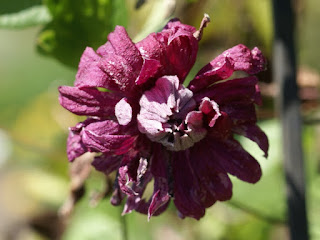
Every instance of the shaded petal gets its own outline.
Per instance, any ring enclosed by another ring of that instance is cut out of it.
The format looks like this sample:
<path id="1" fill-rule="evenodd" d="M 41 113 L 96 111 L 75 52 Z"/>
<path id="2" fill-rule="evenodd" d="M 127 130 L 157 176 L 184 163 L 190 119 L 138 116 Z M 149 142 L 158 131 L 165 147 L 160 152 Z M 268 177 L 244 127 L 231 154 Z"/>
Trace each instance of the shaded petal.
<path id="1" fill-rule="evenodd" d="M 225 51 L 200 70 L 194 79 L 190 83 L 188 88 L 194 92 L 197 92 L 220 80 L 226 79 L 230 77 L 234 71 L 243 71 L 249 74 L 255 74 L 263 70 L 264 70 L 266 61 L 262 54 L 260 50 L 256 47 L 252 50 L 241 44 L 236 46 Z"/>
<path id="2" fill-rule="evenodd" d="M 120 155 L 130 150 L 135 139 L 135 138 L 129 135 L 112 135 L 119 133 L 119 126 L 116 122 L 109 120 L 104 120 L 106 121 L 101 121 L 90 124 L 83 130 L 82 142 L 92 151 L 95 151 L 105 153 L 113 152 L 116 153 L 121 150 Z"/>
<path id="3" fill-rule="evenodd" d="M 247 152 L 243 149 L 239 142 L 231 138 L 224 141 L 220 141 L 213 138 L 211 138 L 210 141 L 212 153 L 212 156 L 219 164 L 225 171 L 235 176 L 241 180 L 251 183 L 255 183 L 260 179 L 261 175 L 261 169 L 259 163 Z"/>
<path id="4" fill-rule="evenodd" d="M 95 157 L 92 163 L 96 170 L 103 172 L 107 175 L 116 170 L 119 168 L 121 161 L 121 160 L 123 156 L 117 155 L 111 155 L 103 154 L 100 156 Z"/>
<path id="5" fill-rule="evenodd" d="M 108 92 L 102 92 L 94 88 L 86 88 L 80 89 L 76 87 L 60 86 L 59 89 L 60 94 L 59 99 L 60 104 L 69 111 L 78 115 L 82 115 L 104 117 L 114 114 L 114 108 L 116 104 L 119 100 L 119 97 L 115 96 L 115 95 Z"/>
<path id="6" fill-rule="evenodd" d="M 236 134 L 242 135 L 257 143 L 260 148 L 260 149 L 264 151 L 264 155 L 267 159 L 268 155 L 269 144 L 268 139 L 265 133 L 255 124 L 247 124 L 245 125 L 238 125 L 233 128 L 233 132 L 238 133 Z"/>

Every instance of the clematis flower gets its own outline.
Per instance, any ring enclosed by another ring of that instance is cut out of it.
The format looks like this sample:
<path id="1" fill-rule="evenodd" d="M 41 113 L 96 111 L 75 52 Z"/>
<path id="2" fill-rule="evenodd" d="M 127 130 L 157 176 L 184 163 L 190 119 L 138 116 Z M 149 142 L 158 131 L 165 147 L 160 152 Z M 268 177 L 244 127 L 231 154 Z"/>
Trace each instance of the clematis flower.
<path id="1" fill-rule="evenodd" d="M 187 87 L 182 84 L 195 62 L 202 31 L 209 18 L 205 17 L 198 32 L 194 27 L 183 24 L 178 19 L 170 20 L 161 32 L 151 34 L 138 43 L 133 43 L 123 27 L 117 26 L 113 32 L 109 34 L 107 43 L 100 47 L 95 52 L 91 47 L 86 48 L 81 58 L 74 86 L 59 86 L 61 106 L 75 114 L 87 116 L 86 120 L 71 128 L 67 143 L 67 154 L 70 161 L 77 161 L 77 157 L 87 152 L 98 153 L 91 164 L 98 170 L 108 174 L 116 171 L 115 187 L 111 200 L 112 204 L 117 205 L 126 200 L 123 214 L 135 211 L 146 214 L 150 217 L 162 213 L 167 207 L 170 201 L 174 202 L 180 217 L 192 217 L 198 219 L 204 216 L 205 210 L 216 202 L 230 199 L 232 195 L 232 184 L 229 174 L 249 183 L 256 183 L 261 177 L 260 165 L 241 145 L 234 137 L 236 134 L 244 136 L 257 143 L 267 158 L 268 150 L 268 139 L 264 133 L 256 124 L 255 105 L 261 105 L 261 98 L 255 74 L 265 69 L 265 59 L 258 48 L 250 49 L 240 44 L 225 51 L 201 69 Z M 245 77 L 231 79 L 232 75 L 236 70 L 246 73 Z M 153 184 L 153 192 L 149 198 L 145 197 L 147 184 Z"/>

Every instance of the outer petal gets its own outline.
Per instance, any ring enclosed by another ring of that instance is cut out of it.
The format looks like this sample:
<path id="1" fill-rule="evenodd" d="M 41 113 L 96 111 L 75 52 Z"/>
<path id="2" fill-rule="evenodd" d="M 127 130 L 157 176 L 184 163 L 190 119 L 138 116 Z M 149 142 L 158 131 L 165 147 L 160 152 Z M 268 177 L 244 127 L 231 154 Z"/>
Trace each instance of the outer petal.
<path id="1" fill-rule="evenodd" d="M 80 89 L 76 87 L 62 86 L 58 88 L 60 93 L 59 100 L 61 105 L 68 110 L 78 115 L 82 115 L 104 117 L 114 114 L 114 108 L 119 99 L 117 96 L 108 92 L 101 92 L 94 88 L 86 88 Z"/>
<path id="2" fill-rule="evenodd" d="M 207 65 L 199 71 L 194 80 L 191 81 L 188 88 L 194 92 L 197 92 L 220 80 L 226 79 L 230 77 L 234 71 L 243 71 L 249 74 L 255 74 L 263 70 L 265 66 L 265 59 L 258 48 L 254 48 L 252 51 L 245 46 L 241 44 L 227 50 L 213 60 Z"/>
<path id="3" fill-rule="evenodd" d="M 260 179 L 261 175 L 261 169 L 259 163 L 247 152 L 243 149 L 239 142 L 231 138 L 224 141 L 219 140 L 211 138 L 210 141 L 212 153 L 212 158 L 216 160 L 223 169 L 227 172 L 235 176 L 244 181 L 251 183 L 255 183 Z"/>

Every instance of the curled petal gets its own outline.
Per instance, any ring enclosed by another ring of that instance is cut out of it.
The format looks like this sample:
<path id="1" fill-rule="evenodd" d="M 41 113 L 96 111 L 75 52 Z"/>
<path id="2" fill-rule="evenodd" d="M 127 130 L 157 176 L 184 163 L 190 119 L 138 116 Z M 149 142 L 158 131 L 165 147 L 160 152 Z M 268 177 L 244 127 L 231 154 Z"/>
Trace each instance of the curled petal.
<path id="1" fill-rule="evenodd" d="M 230 77 L 234 71 L 243 71 L 249 74 L 255 74 L 263 70 L 264 70 L 266 61 L 259 49 L 255 47 L 252 51 L 245 46 L 240 44 L 236 46 L 227 50 L 213 60 L 203 68 L 199 71 L 195 78 L 190 83 L 188 88 L 194 92 L 197 92 L 205 88 L 218 81 L 226 79 Z"/>
<path id="2" fill-rule="evenodd" d="M 261 150 L 263 150 L 264 154 L 264 155 L 267 159 L 268 155 L 269 144 L 268 139 L 265 133 L 255 124 L 248 124 L 246 125 L 239 125 L 234 127 L 233 130 L 236 133 L 240 135 L 242 135 L 257 143 Z"/>
<path id="3" fill-rule="evenodd" d="M 60 94 L 59 99 L 61 105 L 68 110 L 78 115 L 94 116 L 105 117 L 110 115 L 114 113 L 114 107 L 119 99 L 119 97 L 115 95 L 108 92 L 101 92 L 95 88 L 86 88 L 80 89 L 76 87 L 60 86 L 59 89 Z"/>
<path id="4" fill-rule="evenodd" d="M 214 101 L 209 99 L 210 98 L 204 97 L 206 98 L 203 98 L 199 108 L 200 112 L 201 110 L 206 116 L 207 114 L 209 128 L 210 127 L 212 127 L 215 125 L 216 121 L 221 115 L 218 104 Z"/>

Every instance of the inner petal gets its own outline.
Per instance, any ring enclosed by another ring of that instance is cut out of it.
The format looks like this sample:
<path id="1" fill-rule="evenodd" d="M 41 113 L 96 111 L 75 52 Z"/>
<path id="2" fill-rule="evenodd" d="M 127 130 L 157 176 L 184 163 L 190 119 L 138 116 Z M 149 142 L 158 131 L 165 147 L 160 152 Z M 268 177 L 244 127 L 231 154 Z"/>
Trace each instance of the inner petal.
<path id="1" fill-rule="evenodd" d="M 140 112 L 137 117 L 138 121 L 138 125 L 140 132 L 146 134 L 151 141 L 158 142 L 164 145 L 168 150 L 175 151 L 179 151 L 184 150 L 194 145 L 194 143 L 199 141 L 205 137 L 207 130 L 201 126 L 203 126 L 203 113 L 200 111 L 195 111 L 196 105 L 192 92 L 179 83 L 179 80 L 177 76 L 165 76 L 158 79 L 154 87 L 143 94 L 140 100 Z M 193 119 L 189 116 L 197 116 L 198 123 L 195 126 Z"/>

